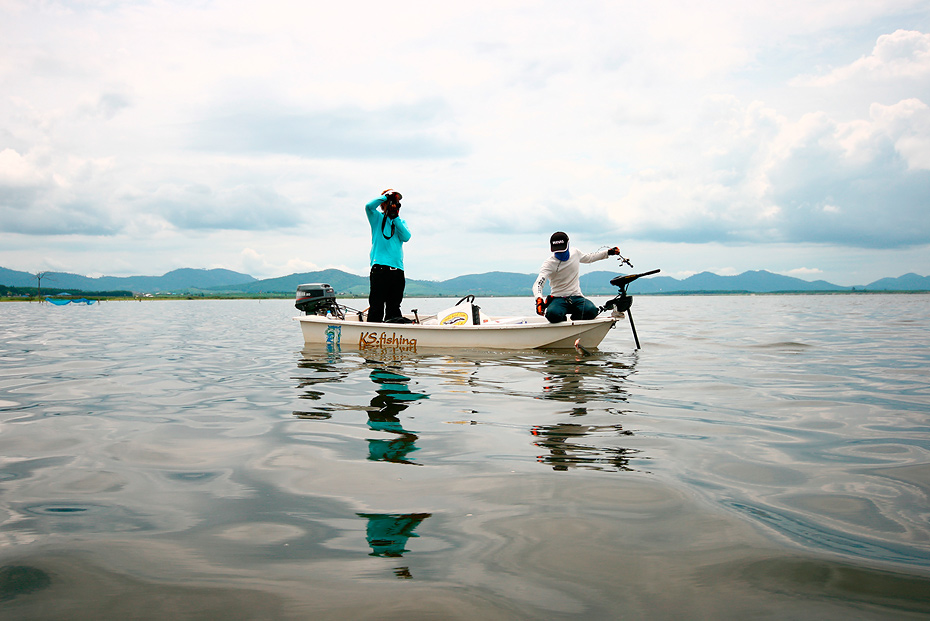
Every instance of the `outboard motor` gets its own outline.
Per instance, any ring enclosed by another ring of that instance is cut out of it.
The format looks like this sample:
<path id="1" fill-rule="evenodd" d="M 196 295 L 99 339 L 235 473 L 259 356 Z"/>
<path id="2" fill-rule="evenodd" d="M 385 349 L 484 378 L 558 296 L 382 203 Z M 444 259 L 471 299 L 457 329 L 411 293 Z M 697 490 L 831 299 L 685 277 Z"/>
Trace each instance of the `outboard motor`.
<path id="1" fill-rule="evenodd" d="M 308 315 L 314 314 L 321 315 L 325 315 L 329 312 L 338 312 L 338 307 L 336 303 L 336 298 L 334 290 L 329 284 L 317 283 L 311 283 L 309 284 L 302 284 L 297 286 L 295 305 L 297 309 Z"/>

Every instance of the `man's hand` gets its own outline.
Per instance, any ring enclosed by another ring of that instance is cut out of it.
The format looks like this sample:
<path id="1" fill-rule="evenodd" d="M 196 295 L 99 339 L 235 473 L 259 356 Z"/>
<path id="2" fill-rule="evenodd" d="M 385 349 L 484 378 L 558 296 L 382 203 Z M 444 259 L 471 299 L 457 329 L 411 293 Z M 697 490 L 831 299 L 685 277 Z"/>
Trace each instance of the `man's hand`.
<path id="1" fill-rule="evenodd" d="M 546 305 L 544 300 L 540 297 L 541 298 L 536 298 L 536 311 L 538 315 L 543 316 L 545 315 L 545 311 Z"/>
<path id="2" fill-rule="evenodd" d="M 608 256 L 618 255 L 620 254 L 620 250 L 618 247 L 609 248 L 607 252 Z"/>

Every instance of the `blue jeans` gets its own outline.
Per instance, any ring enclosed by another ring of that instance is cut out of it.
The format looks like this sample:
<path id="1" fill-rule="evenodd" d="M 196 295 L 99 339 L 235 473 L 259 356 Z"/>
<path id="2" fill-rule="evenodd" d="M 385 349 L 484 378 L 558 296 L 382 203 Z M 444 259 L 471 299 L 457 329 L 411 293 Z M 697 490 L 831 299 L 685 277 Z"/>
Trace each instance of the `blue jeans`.
<path id="1" fill-rule="evenodd" d="M 558 297 L 554 298 L 547 308 L 545 314 L 546 319 L 552 323 L 565 322 L 568 314 L 572 320 L 577 320 L 582 319 L 587 320 L 596 318 L 598 314 L 598 309 L 591 301 L 582 296 L 571 296 L 567 297 Z"/>

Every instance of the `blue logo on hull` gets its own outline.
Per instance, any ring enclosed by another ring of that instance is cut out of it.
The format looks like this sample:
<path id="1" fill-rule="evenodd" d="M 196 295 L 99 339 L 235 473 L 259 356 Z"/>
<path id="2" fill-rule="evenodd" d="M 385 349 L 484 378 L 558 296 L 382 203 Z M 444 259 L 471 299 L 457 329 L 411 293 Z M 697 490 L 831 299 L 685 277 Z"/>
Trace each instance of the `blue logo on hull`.
<path id="1" fill-rule="evenodd" d="M 335 325 L 328 325 L 325 333 L 326 337 L 326 342 L 327 348 L 338 348 L 341 344 L 341 326 Z"/>

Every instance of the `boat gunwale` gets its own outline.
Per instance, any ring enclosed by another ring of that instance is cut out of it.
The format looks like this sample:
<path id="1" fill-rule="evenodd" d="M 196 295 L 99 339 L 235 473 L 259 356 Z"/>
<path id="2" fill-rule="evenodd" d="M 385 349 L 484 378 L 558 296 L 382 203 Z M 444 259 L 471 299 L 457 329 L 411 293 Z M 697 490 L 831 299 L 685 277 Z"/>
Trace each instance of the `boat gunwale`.
<path id="1" fill-rule="evenodd" d="M 485 331 L 499 329 L 509 330 L 520 329 L 540 329 L 575 326 L 595 325 L 608 322 L 615 323 L 619 318 L 609 316 L 596 318 L 588 320 L 568 320 L 563 322 L 553 323 L 530 322 L 517 324 L 492 324 L 488 323 L 479 325 L 434 325 L 418 323 L 399 323 L 369 322 L 353 320 L 344 320 L 336 318 L 315 315 L 294 316 L 295 321 L 332 325 L 342 325 L 366 327 L 370 329 L 377 327 L 389 328 L 396 331 L 410 329 L 417 331 L 426 330 L 434 330 L 445 331 L 449 330 L 464 331 Z"/>

